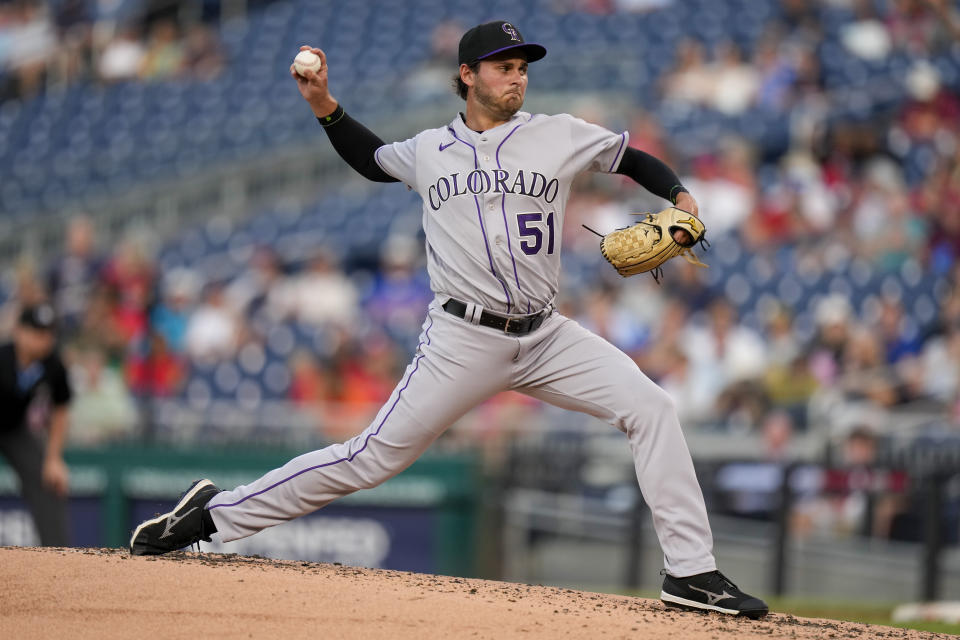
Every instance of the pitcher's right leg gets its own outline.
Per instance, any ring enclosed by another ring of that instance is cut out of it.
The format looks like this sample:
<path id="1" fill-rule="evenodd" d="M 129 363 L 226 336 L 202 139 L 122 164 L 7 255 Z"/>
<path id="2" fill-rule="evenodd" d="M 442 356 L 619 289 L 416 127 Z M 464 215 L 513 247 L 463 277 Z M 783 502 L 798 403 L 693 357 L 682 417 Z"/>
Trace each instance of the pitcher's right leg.
<path id="1" fill-rule="evenodd" d="M 206 505 L 222 541 L 232 541 L 317 510 L 337 498 L 358 490 L 375 486 L 404 470 L 450 425 L 470 409 L 508 385 L 509 363 L 516 350 L 516 343 L 502 334 L 468 324 L 431 305 L 416 355 L 388 401 L 368 428 L 348 441 L 302 455 L 251 483 L 217 495 Z"/>

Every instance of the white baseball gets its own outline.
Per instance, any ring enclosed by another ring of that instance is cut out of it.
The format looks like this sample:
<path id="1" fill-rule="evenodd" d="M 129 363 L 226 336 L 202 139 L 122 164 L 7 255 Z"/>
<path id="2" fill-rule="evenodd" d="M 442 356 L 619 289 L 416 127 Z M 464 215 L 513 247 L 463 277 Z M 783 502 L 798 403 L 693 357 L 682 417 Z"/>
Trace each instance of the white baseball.
<path id="1" fill-rule="evenodd" d="M 298 53 L 294 61 L 294 69 L 299 75 L 303 76 L 305 71 L 309 70 L 315 73 L 319 71 L 322 67 L 322 60 L 318 55 L 308 50 L 305 50 Z"/>

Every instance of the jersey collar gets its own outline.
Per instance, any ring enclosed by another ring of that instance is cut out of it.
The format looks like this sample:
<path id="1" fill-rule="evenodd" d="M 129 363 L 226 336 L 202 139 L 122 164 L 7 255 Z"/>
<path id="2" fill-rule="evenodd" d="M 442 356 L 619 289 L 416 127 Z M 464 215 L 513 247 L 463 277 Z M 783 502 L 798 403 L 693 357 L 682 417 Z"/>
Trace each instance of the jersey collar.
<path id="1" fill-rule="evenodd" d="M 532 116 L 527 112 L 519 111 L 512 116 L 510 120 L 491 129 L 481 132 L 477 132 L 469 128 L 465 122 L 465 115 L 459 112 L 447 128 L 447 135 L 452 142 L 455 138 L 464 139 L 473 139 L 488 135 L 498 135 L 503 130 L 508 127 L 512 127 L 529 120 Z"/>

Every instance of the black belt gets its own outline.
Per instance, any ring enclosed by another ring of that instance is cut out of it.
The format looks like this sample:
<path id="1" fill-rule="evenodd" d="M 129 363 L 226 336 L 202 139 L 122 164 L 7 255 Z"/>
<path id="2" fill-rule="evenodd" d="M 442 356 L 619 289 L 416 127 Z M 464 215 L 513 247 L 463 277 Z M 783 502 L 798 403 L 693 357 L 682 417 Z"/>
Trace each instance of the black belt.
<path id="1" fill-rule="evenodd" d="M 509 317 L 484 310 L 480 316 L 479 325 L 488 327 L 513 334 L 527 334 L 539 328 L 548 314 L 543 312 L 519 317 Z M 460 318 L 464 318 L 467 310 L 467 304 L 458 300 L 450 299 L 442 307 L 445 311 Z"/>

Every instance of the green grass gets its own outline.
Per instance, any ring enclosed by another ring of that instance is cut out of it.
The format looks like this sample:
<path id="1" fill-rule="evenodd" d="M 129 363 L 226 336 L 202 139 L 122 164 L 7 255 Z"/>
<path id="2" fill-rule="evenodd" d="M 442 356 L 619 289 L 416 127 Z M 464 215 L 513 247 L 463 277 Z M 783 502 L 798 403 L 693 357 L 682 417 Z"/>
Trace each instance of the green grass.
<path id="1" fill-rule="evenodd" d="M 890 616 L 895 605 L 848 602 L 832 602 L 790 598 L 768 598 L 767 601 L 772 611 L 810 618 L 823 618 L 889 626 L 958 635 L 960 635 L 960 624 L 921 621 L 901 623 L 893 623 Z"/>
<path id="2" fill-rule="evenodd" d="M 821 618 L 887 626 L 956 635 L 960 635 L 960 624 L 922 621 L 899 623 L 894 623 L 891 619 L 891 614 L 896 605 L 883 603 L 820 601 L 812 599 L 763 597 L 773 612 L 808 618 Z M 632 595 L 655 599 L 659 598 L 659 591 L 643 591 Z"/>

